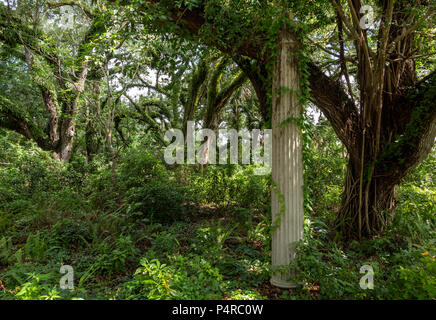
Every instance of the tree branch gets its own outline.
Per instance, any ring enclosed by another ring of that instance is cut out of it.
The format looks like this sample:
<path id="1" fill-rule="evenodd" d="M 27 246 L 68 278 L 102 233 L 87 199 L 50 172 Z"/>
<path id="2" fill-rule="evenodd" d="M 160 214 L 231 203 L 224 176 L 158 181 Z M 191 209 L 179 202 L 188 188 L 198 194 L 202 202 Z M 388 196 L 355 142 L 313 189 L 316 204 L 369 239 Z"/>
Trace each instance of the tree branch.
<path id="1" fill-rule="evenodd" d="M 358 128 L 359 120 L 358 122 L 359 115 L 356 107 L 352 100 L 346 94 L 339 81 L 335 81 L 327 76 L 313 63 L 308 63 L 309 70 L 310 72 L 309 79 L 311 91 L 311 100 L 323 113 L 331 123 L 340 140 L 342 141 L 349 151 L 353 149 L 353 139 L 350 138 L 357 133 Z"/>

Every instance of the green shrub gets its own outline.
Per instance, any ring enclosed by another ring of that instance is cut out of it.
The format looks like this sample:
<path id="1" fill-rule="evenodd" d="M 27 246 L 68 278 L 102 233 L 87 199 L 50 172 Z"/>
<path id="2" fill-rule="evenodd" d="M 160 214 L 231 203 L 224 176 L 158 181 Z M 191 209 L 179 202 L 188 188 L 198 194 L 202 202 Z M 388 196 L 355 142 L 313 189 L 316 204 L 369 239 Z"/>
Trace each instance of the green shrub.
<path id="1" fill-rule="evenodd" d="M 197 255 L 190 255 L 188 256 L 180 256 L 170 257 L 168 264 L 163 264 L 158 259 L 149 260 L 144 257 L 141 261 L 141 266 L 136 272 L 133 280 L 126 283 L 120 295 L 121 298 L 132 299 L 165 300 L 172 299 L 189 300 L 212 299 L 218 299 L 222 297 L 221 276 L 216 268 L 212 267 L 209 262 Z"/>
<path id="2" fill-rule="evenodd" d="M 147 218 L 153 222 L 168 223 L 183 220 L 186 218 L 184 204 L 186 200 L 184 188 L 168 181 L 161 181 L 157 180 L 139 187 L 133 187 L 127 192 L 130 205 L 128 209 L 129 214 Z"/>
<path id="3" fill-rule="evenodd" d="M 121 186 L 127 190 L 134 187 L 140 187 L 154 180 L 167 180 L 169 176 L 161 162 L 156 156 L 145 151 L 132 148 L 126 152 L 125 156 L 120 160 L 119 172 L 120 182 Z"/>
<path id="4" fill-rule="evenodd" d="M 10 260 L 12 256 L 12 240 L 9 236 L 7 239 L 4 235 L 1 239 L 0 237 L 0 265 L 8 263 L 10 263 Z"/>
<path id="5" fill-rule="evenodd" d="M 93 240 L 91 231 L 88 224 L 82 221 L 75 221 L 71 219 L 63 219 L 65 220 L 58 221 L 53 228 L 53 235 L 59 242 L 63 246 L 68 248 L 75 247 L 86 245 Z"/>
<path id="6" fill-rule="evenodd" d="M 52 300 L 60 298 L 59 292 L 57 291 L 56 286 L 52 287 L 46 282 L 53 276 L 50 274 L 39 274 L 31 273 L 28 278 L 26 282 L 22 284 L 19 291 L 15 294 L 15 298 L 19 300 Z"/>
<path id="7" fill-rule="evenodd" d="M 168 231 L 162 231 L 156 234 L 155 235 L 155 239 L 152 244 L 151 250 L 159 254 L 168 255 L 172 255 L 176 253 L 180 250 L 180 244 L 176 236 L 170 230 Z"/>
<path id="8" fill-rule="evenodd" d="M 233 165 L 210 165 L 207 170 L 205 175 L 194 175 L 189 187 L 196 191 L 198 197 L 202 202 L 211 203 L 221 206 L 235 205 L 241 207 L 257 209 L 262 210 L 266 210 L 269 204 L 270 190 L 270 175 L 254 175 L 254 166 L 249 165 L 245 166 Z"/>
<path id="9" fill-rule="evenodd" d="M 318 298 L 323 299 L 356 299 L 363 298 L 365 292 L 359 287 L 359 280 L 361 276 L 359 273 L 360 263 L 354 260 L 345 252 L 332 243 L 324 248 L 320 241 L 312 238 L 307 238 L 298 248 L 297 259 L 293 262 L 293 267 L 296 271 L 296 281 L 319 286 L 319 293 Z M 303 286 L 303 291 L 309 288 L 308 286 Z"/>
<path id="10" fill-rule="evenodd" d="M 126 271 L 127 264 L 134 261 L 137 250 L 132 241 L 130 236 L 121 236 L 112 242 L 102 242 L 98 249 L 98 256 L 96 260 L 84 273 L 81 277 L 79 283 L 81 284 L 91 279 L 96 275 L 104 275 L 111 276 L 115 272 Z"/>
<path id="11" fill-rule="evenodd" d="M 186 190 L 174 181 L 156 156 L 138 149 L 131 149 L 122 160 L 119 170 L 119 175 L 120 185 L 128 202 L 127 209 L 128 215 L 147 219 L 154 222 L 167 223 L 185 219 L 185 214 L 184 205 L 186 201 Z"/>
<path id="12" fill-rule="evenodd" d="M 419 299 L 432 300 L 436 299 L 436 260 L 434 257 L 426 256 L 421 258 L 419 262 L 415 265 L 404 267 L 400 265 L 396 266 L 395 267 L 387 281 L 390 285 L 390 290 L 389 299 Z"/>
<path id="13" fill-rule="evenodd" d="M 27 239 L 26 243 L 24 247 L 25 257 L 35 262 L 41 262 L 45 260 L 47 252 L 49 248 L 49 244 L 47 239 L 44 234 L 38 231 L 34 234 L 30 234 Z M 49 249 L 56 249 L 54 246 Z"/>

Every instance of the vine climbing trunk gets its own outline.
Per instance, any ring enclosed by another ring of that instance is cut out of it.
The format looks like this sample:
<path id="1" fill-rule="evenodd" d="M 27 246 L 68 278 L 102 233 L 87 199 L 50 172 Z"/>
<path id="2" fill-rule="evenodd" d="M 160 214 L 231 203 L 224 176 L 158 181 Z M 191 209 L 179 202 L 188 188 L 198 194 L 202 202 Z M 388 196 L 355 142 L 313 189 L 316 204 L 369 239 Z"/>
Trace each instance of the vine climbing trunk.
<path id="1" fill-rule="evenodd" d="M 396 186 L 399 182 L 403 173 L 396 174 L 376 176 L 374 175 L 361 177 L 362 173 L 361 168 L 370 168 L 371 164 L 370 159 L 363 164 L 359 163 L 357 164 L 350 159 L 347 171 L 344 193 L 342 199 L 341 208 L 336 218 L 337 227 L 344 237 L 348 239 L 367 237 L 372 235 L 381 233 L 384 227 L 392 220 L 395 208 Z"/>
<path id="2" fill-rule="evenodd" d="M 301 132 L 296 121 L 289 121 L 289 119 L 296 119 L 300 117 L 301 108 L 297 94 L 300 88 L 297 48 L 297 42 L 293 35 L 287 28 L 283 27 L 279 34 L 278 55 L 273 74 L 272 124 L 273 136 L 273 155 L 272 176 L 275 187 L 272 192 L 272 218 L 273 224 L 272 247 L 272 259 L 273 275 L 270 281 L 273 285 L 284 288 L 294 288 L 297 284 L 288 280 L 294 275 L 287 267 L 295 255 L 295 245 L 303 236 L 303 176 Z M 281 270 L 284 266 L 288 271 Z"/>

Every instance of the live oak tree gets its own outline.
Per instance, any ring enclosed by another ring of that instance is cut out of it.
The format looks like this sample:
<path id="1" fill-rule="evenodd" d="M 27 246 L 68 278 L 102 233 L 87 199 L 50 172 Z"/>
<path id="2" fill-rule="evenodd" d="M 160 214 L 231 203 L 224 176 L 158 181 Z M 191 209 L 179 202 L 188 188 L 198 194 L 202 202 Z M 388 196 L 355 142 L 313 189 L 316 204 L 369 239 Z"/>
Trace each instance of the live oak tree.
<path id="1" fill-rule="evenodd" d="M 405 175 L 425 158 L 433 146 L 436 133 L 435 120 L 436 74 L 428 58 L 435 56 L 434 43 L 429 39 L 430 49 L 422 47 L 419 43 L 427 37 L 435 37 L 435 5 L 425 1 L 414 1 L 390 0 L 371 3 L 375 11 L 374 22 L 365 29 L 359 14 L 363 5 L 358 1 L 347 1 L 346 13 L 339 1 L 331 1 L 337 17 L 339 57 L 339 76 L 343 76 L 348 87 L 348 92 L 338 99 L 336 109 L 326 105 L 314 94 L 314 101 L 330 121 L 338 136 L 347 148 L 349 160 L 344 193 L 341 208 L 336 220 L 338 226 L 345 236 L 359 238 L 380 233 L 393 216 L 395 208 L 395 189 Z M 356 79 L 356 99 L 351 91 L 347 65 L 356 65 L 353 75 Z M 416 65 L 428 64 L 431 73 L 419 81 Z M 345 50 L 351 53 L 352 58 L 346 57 Z"/>
<path id="2" fill-rule="evenodd" d="M 35 85 L 39 87 L 41 95 L 46 111 L 47 123 L 46 128 L 40 128 L 30 117 L 25 118 L 20 112 L 20 105 L 1 95 L 0 115 L 0 126 L 15 131 L 34 141 L 43 149 L 52 152 L 53 156 L 63 162 L 68 162 L 71 158 L 75 133 L 75 125 L 78 109 L 79 99 L 84 90 L 87 77 L 90 67 L 90 57 L 93 47 L 92 43 L 102 34 L 105 28 L 104 16 L 99 14 L 98 8 L 91 9 L 76 2 L 54 3 L 45 3 L 45 6 L 28 7 L 20 2 L 14 9 L 3 4 L 0 5 L 1 25 L 0 39 L 10 54 L 11 59 L 20 59 L 24 61 Z M 75 29 L 79 34 L 70 35 L 67 45 L 62 39 L 55 39 L 55 32 L 43 29 L 40 23 L 49 21 L 50 17 L 43 15 L 49 10 L 65 6 L 80 7 L 84 27 Z"/>
<path id="3" fill-rule="evenodd" d="M 232 62 L 230 58 L 216 52 L 207 52 L 200 55 L 194 55 L 174 72 L 155 66 L 156 76 L 154 84 L 140 77 L 128 87 L 142 87 L 151 90 L 147 96 L 135 101 L 125 92 L 125 96 L 135 108 L 125 114 L 143 120 L 154 130 L 161 142 L 164 135 L 164 131 L 170 128 L 182 128 L 185 135 L 188 121 L 194 121 L 201 122 L 202 127 L 213 130 L 217 130 L 223 116 L 223 111 L 235 92 L 241 88 L 247 81 L 247 76 Z M 160 76 L 165 76 L 165 81 L 158 80 Z"/>
<path id="4" fill-rule="evenodd" d="M 223 109 L 230 99 L 235 91 L 237 90 L 246 82 L 247 78 L 244 72 L 236 70 L 225 79 L 223 77 L 228 66 L 231 61 L 228 57 L 220 57 L 212 68 L 203 61 L 200 62 L 198 70 L 194 73 L 190 84 L 188 102 L 184 110 L 183 129 L 186 136 L 187 121 L 192 121 L 196 109 L 198 109 L 200 94 L 202 89 L 205 96 L 205 105 L 201 111 L 202 117 L 203 128 L 217 132 L 221 120 L 221 116 Z M 209 161 L 210 139 L 207 137 L 206 146 L 204 150 L 204 163 L 208 165 Z"/>

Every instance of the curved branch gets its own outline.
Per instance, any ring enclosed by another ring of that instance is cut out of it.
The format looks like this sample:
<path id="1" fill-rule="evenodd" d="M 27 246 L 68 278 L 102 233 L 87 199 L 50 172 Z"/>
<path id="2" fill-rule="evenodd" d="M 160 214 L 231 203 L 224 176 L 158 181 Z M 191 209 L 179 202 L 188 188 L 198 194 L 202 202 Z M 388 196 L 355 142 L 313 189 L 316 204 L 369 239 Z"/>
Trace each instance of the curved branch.
<path id="1" fill-rule="evenodd" d="M 323 113 L 330 122 L 337 135 L 347 148 L 349 152 L 354 147 L 352 144 L 354 140 L 352 137 L 358 130 L 359 122 L 358 120 L 359 116 L 357 108 L 351 99 L 346 93 L 339 81 L 335 81 L 327 76 L 313 63 L 308 63 L 309 71 L 310 71 L 309 80 L 311 91 L 311 100 Z"/>
<path id="2" fill-rule="evenodd" d="M 13 131 L 17 132 L 28 139 L 33 141 L 37 143 L 40 148 L 47 151 L 54 151 L 53 146 L 45 139 L 41 138 L 42 134 L 38 127 L 27 120 L 25 116 L 21 115 L 14 110 L 14 106 L 11 101 L 4 96 L 0 95 L 0 127 Z"/>

